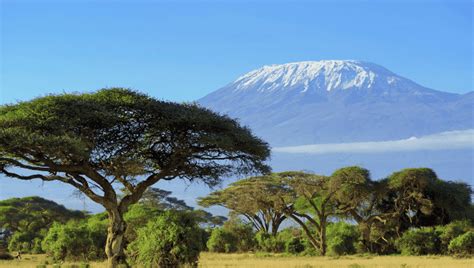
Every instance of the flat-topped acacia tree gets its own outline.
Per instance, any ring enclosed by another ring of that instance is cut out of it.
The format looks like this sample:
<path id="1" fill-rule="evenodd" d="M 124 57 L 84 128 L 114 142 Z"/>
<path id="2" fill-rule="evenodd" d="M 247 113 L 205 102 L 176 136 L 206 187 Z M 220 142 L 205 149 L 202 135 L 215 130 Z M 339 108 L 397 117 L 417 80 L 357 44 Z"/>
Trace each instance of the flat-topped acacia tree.
<path id="1" fill-rule="evenodd" d="M 146 189 L 161 180 L 171 180 L 177 178 L 203 182 L 210 186 L 217 185 L 223 176 L 265 173 L 270 169 L 264 162 L 270 153 L 267 143 L 252 135 L 251 131 L 234 120 L 193 104 L 183 104 L 161 101 L 127 89 L 113 88 L 100 90 L 94 93 L 51 95 L 12 105 L 0 105 L 0 172 L 8 177 L 24 180 L 58 181 L 71 185 L 105 208 L 109 217 L 108 237 L 105 250 L 110 268 L 124 262 L 123 239 L 126 226 L 123 217 L 130 205 L 138 202 Z M 120 188 L 127 188 L 127 194 L 119 198 Z"/>

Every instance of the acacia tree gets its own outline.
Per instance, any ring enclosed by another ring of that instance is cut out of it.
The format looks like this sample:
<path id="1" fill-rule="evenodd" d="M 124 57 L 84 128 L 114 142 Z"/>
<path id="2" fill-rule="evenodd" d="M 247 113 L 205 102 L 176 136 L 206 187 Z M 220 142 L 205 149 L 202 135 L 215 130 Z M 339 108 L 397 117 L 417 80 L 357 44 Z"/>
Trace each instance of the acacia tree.
<path id="1" fill-rule="evenodd" d="M 287 199 L 289 202 L 285 211 L 287 215 L 302 227 L 314 248 L 319 251 L 321 255 L 325 256 L 327 248 L 327 227 L 330 217 L 337 216 L 338 212 L 333 201 L 333 197 L 338 188 L 330 187 L 330 177 L 302 172 L 283 172 L 278 174 L 281 178 L 283 184 L 290 189 L 293 193 L 294 200 Z"/>
<path id="2" fill-rule="evenodd" d="M 218 184 L 223 175 L 246 174 L 268 172 L 270 168 L 264 163 L 270 152 L 266 143 L 252 135 L 249 129 L 239 125 L 236 121 L 193 104 L 182 104 L 160 101 L 128 89 L 114 88 L 100 90 L 94 93 L 52 95 L 12 105 L 0 106 L 0 172 L 8 177 L 24 180 L 60 181 L 74 187 L 105 208 L 109 219 L 108 236 L 105 250 L 110 268 L 125 262 L 123 248 L 126 225 L 123 216 L 131 204 L 138 202 L 147 188 L 161 180 L 172 180 L 176 178 L 201 181 L 212 186 Z M 125 195 L 119 195 L 120 188 L 128 189 Z"/>
<path id="3" fill-rule="evenodd" d="M 281 205 L 280 197 L 284 194 L 285 190 L 281 188 L 281 184 L 279 178 L 273 174 L 269 175 L 259 176 L 243 179 L 231 184 L 226 188 L 212 193 L 198 201 L 199 205 L 206 207 L 218 205 L 229 209 L 231 214 L 236 215 L 241 215 L 252 224 L 257 231 L 262 231 L 270 234 L 274 236 L 276 235 L 282 222 L 287 218 Z"/>
<path id="4" fill-rule="evenodd" d="M 387 221 L 385 211 L 381 211 L 380 207 L 382 200 L 386 197 L 388 189 L 385 181 L 372 181 L 368 170 L 357 166 L 351 166 L 336 170 L 331 176 L 330 187 L 335 189 L 334 194 L 332 198 L 340 216 L 346 217 L 356 221 L 361 235 L 361 241 L 366 250 L 370 252 L 374 252 L 374 244 L 381 240 L 387 242 L 383 232 L 373 232 L 374 229 L 380 230 L 380 227 L 387 225 Z"/>
<path id="5" fill-rule="evenodd" d="M 472 189 L 464 183 L 445 181 L 439 179 L 433 170 L 426 168 L 410 168 L 395 172 L 385 179 L 378 181 L 372 181 L 368 170 L 355 166 L 342 168 L 334 172 L 331 176 L 331 187 L 338 189 L 333 197 L 335 203 L 340 214 L 357 221 L 361 236 L 361 241 L 367 251 L 381 253 L 393 250 L 393 240 L 401 236 L 402 232 L 411 227 L 428 226 L 447 223 L 454 219 L 470 219 L 471 197 Z"/>

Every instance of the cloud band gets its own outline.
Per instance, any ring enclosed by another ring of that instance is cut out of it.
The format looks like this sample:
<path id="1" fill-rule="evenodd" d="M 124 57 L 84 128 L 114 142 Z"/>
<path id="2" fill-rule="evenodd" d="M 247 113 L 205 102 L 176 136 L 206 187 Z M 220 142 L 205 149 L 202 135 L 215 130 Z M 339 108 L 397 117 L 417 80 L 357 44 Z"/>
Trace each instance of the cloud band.
<path id="1" fill-rule="evenodd" d="M 444 132 L 420 137 L 420 138 L 413 137 L 406 139 L 387 141 L 361 142 L 343 143 L 318 144 L 284 147 L 277 147 L 273 148 L 273 152 L 284 153 L 323 154 L 348 153 L 377 153 L 396 152 L 411 151 L 432 150 L 463 149 L 474 148 L 474 129 L 470 129 L 468 130 L 463 130 Z"/>

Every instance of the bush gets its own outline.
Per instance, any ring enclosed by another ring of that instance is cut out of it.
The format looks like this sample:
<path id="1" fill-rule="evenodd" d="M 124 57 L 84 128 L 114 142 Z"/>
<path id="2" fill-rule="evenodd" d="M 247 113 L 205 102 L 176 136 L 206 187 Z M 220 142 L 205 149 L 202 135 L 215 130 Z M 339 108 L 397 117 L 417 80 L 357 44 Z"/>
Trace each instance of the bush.
<path id="1" fill-rule="evenodd" d="M 285 249 L 287 253 L 296 254 L 303 252 L 305 249 L 305 247 L 301 238 L 299 237 L 292 237 L 291 239 L 287 241 L 285 245 Z"/>
<path id="2" fill-rule="evenodd" d="M 464 234 L 457 237 L 452 240 L 449 244 L 448 249 L 450 253 L 458 255 L 470 255 L 474 254 L 474 231 L 469 231 Z"/>
<path id="3" fill-rule="evenodd" d="M 185 264 L 195 265 L 197 263 L 202 247 L 203 230 L 199 228 L 193 216 L 187 212 L 167 211 L 150 222 L 144 227 L 137 230 L 137 239 L 130 244 L 127 249 L 131 263 L 154 267 L 175 267 Z"/>
<path id="4" fill-rule="evenodd" d="M 38 237 L 39 234 L 34 234 L 30 232 L 22 232 L 18 231 L 13 234 L 10 239 L 8 246 L 9 251 L 12 252 L 20 251 L 24 253 L 43 253 L 41 247 L 41 238 Z"/>
<path id="5" fill-rule="evenodd" d="M 79 221 L 72 221 L 65 224 L 56 223 L 52 225 L 42 243 L 42 247 L 48 255 L 53 257 L 56 260 L 96 260 L 105 258 L 104 248 L 105 246 L 107 230 L 104 224 L 93 222 Z"/>
<path id="6" fill-rule="evenodd" d="M 145 227 L 148 222 L 152 219 L 158 216 L 160 213 L 156 208 L 148 207 L 142 204 L 138 203 L 131 206 L 127 212 L 124 216 L 124 220 L 126 221 L 127 225 L 125 236 L 126 241 L 134 241 L 137 237 L 137 230 L 143 227 Z"/>
<path id="7" fill-rule="evenodd" d="M 267 252 L 283 252 L 285 249 L 285 241 L 281 239 L 277 234 L 277 236 L 273 236 L 265 232 L 261 231 L 255 235 L 255 239 L 257 243 L 259 250 L 261 250 Z"/>
<path id="8" fill-rule="evenodd" d="M 301 228 L 293 227 L 287 227 L 289 228 L 285 228 L 279 232 L 277 236 L 279 241 L 283 241 L 284 247 L 285 252 L 292 254 L 297 254 L 305 250 L 304 240 L 303 235 L 304 237 L 303 232 Z"/>
<path id="9" fill-rule="evenodd" d="M 436 232 L 438 233 L 440 240 L 441 244 L 440 251 L 441 253 L 446 254 L 448 253 L 448 247 L 452 239 L 453 239 L 469 231 L 469 229 L 472 229 L 471 225 L 468 221 L 464 220 L 466 221 L 454 221 L 444 226 L 437 226 L 436 228 Z"/>
<path id="10" fill-rule="evenodd" d="M 233 220 L 226 221 L 223 226 L 224 230 L 226 230 L 236 237 L 236 250 L 239 252 L 246 252 L 254 250 L 256 246 L 255 235 L 253 228 L 250 224 L 244 223 L 240 220 L 236 219 L 231 219 Z"/>
<path id="11" fill-rule="evenodd" d="M 439 253 L 440 241 L 438 236 L 433 228 L 422 228 L 420 229 L 415 229 L 409 230 L 404 233 L 401 238 L 396 241 L 396 246 L 399 251 L 404 255 L 418 255 L 435 254 Z"/>
<path id="12" fill-rule="evenodd" d="M 256 242 L 254 238 L 254 233 L 253 229 L 250 225 L 242 223 L 240 220 L 233 219 L 225 223 L 223 227 L 219 228 L 214 228 L 211 234 L 207 243 L 207 247 L 209 251 L 214 252 L 228 253 L 233 252 L 247 252 L 252 250 L 256 247 Z"/>
<path id="13" fill-rule="evenodd" d="M 343 255 L 352 254 L 356 253 L 356 245 L 359 235 L 358 231 L 356 226 L 343 222 L 331 223 L 327 228 L 328 254 L 333 255 Z"/>
<path id="14" fill-rule="evenodd" d="M 237 245 L 238 241 L 237 237 L 230 232 L 221 227 L 222 228 L 214 228 L 207 242 L 207 247 L 210 252 L 227 253 L 233 252 L 237 251 Z"/>

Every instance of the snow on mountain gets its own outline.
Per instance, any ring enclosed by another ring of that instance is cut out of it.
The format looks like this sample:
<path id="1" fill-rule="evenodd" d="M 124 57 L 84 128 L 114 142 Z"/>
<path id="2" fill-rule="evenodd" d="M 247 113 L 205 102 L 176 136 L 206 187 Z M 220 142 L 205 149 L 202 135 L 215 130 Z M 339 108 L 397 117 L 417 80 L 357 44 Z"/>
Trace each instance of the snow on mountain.
<path id="1" fill-rule="evenodd" d="M 473 128 L 473 99 L 471 93 L 461 95 L 429 89 L 396 74 L 379 65 L 367 62 L 348 60 L 325 60 L 300 62 L 265 66 L 241 76 L 231 83 L 199 100 L 203 106 L 239 119 L 242 123 L 251 127 L 255 133 L 276 146 L 281 146 L 335 142 L 378 141 L 408 138 L 412 136 L 422 136 L 445 131 L 467 129 Z"/>
<path id="2" fill-rule="evenodd" d="M 286 64 L 265 66 L 259 69 L 250 72 L 240 77 L 234 82 L 236 85 L 235 91 L 244 90 L 271 91 L 288 87 L 293 87 L 297 85 L 301 85 L 302 92 L 307 91 L 312 84 L 318 88 L 323 88 L 328 91 L 339 89 L 360 88 L 365 87 L 369 88 L 375 83 L 376 73 L 374 69 L 378 69 L 380 74 L 384 76 L 377 79 L 383 79 L 388 83 L 393 83 L 398 80 L 396 76 L 383 68 L 378 66 L 372 66 L 355 61 L 328 60 L 330 61 L 302 62 L 290 63 Z"/>

